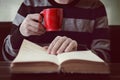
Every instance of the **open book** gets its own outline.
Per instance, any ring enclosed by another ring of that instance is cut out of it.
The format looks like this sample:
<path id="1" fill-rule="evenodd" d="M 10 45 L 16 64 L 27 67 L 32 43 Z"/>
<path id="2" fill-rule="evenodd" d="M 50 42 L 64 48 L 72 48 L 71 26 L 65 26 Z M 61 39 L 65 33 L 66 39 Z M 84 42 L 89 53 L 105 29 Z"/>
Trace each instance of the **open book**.
<path id="1" fill-rule="evenodd" d="M 104 74 L 109 73 L 109 68 L 108 64 L 104 62 L 104 61 L 89 50 L 85 51 L 79 51 L 67 52 L 62 54 L 54 55 L 48 54 L 46 50 L 43 49 L 43 48 L 36 44 L 27 40 L 24 40 L 22 44 L 19 52 L 15 59 L 12 62 L 10 67 L 12 72 L 15 73 L 47 73 L 58 72 L 75 73 L 106 73 Z"/>

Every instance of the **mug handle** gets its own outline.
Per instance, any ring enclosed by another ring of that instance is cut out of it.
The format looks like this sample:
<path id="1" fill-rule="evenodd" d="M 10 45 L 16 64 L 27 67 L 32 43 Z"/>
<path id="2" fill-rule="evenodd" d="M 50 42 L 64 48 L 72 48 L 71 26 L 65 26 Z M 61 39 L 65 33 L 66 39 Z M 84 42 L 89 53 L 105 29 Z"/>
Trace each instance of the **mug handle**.
<path id="1" fill-rule="evenodd" d="M 44 15 L 44 11 L 41 11 L 40 14 L 41 17 L 42 15 L 42 20 L 43 22 Z M 40 16 L 38 21 L 40 22 L 41 21 L 40 18 L 41 20 Z"/>
<path id="2" fill-rule="evenodd" d="M 39 18 L 39 22 L 38 20 L 39 23 L 43 22 L 44 16 L 44 10 L 40 12 L 40 16 L 42 16 L 42 21 L 40 17 Z M 43 24 L 44 28 L 45 30 L 46 28 Z M 40 25 L 39 24 L 39 26 L 40 26 Z"/>

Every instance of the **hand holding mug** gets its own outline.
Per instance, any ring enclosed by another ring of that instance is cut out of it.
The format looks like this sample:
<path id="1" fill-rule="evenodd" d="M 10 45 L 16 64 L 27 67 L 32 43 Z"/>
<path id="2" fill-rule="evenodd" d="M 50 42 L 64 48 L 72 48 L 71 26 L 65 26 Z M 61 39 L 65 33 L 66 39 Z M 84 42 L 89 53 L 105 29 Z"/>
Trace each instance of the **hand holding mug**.
<path id="1" fill-rule="evenodd" d="M 20 27 L 20 33 L 24 36 L 38 35 L 40 35 L 44 33 L 45 31 L 44 26 L 42 24 L 42 16 L 39 14 L 31 14 L 27 15 L 27 16 L 24 20 Z M 40 22 L 37 22 L 38 21 Z"/>

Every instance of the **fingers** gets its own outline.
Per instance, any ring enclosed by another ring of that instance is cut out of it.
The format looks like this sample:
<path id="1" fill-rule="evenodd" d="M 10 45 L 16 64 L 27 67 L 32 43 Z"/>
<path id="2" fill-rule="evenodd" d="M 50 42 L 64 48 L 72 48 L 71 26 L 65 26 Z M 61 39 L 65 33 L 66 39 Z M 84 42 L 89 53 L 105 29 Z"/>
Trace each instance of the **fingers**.
<path id="1" fill-rule="evenodd" d="M 43 32 L 37 32 L 39 33 L 28 30 L 25 30 L 27 31 L 25 32 L 27 36 L 38 35 L 43 34 Z"/>
<path id="2" fill-rule="evenodd" d="M 57 54 L 64 52 L 65 52 L 66 49 L 71 42 L 73 40 L 69 38 L 67 38 L 57 51 Z M 71 46 L 70 45 L 70 47 L 71 47 Z M 68 50 L 68 52 L 69 52 L 69 51 Z"/>
<path id="3" fill-rule="evenodd" d="M 29 29 L 29 30 L 37 33 L 42 32 L 44 32 L 45 31 L 43 25 L 39 23 L 32 21 L 28 22 L 31 23 L 26 26 L 28 26 L 27 29 Z"/>
<path id="4" fill-rule="evenodd" d="M 53 50 L 52 49 L 58 40 L 59 40 L 60 36 L 57 36 L 52 42 L 49 46 L 48 49 L 48 53 L 52 54 L 51 53 L 52 51 L 55 52 L 56 50 L 55 51 Z M 55 54 L 54 52 L 53 54 Z"/>
<path id="5" fill-rule="evenodd" d="M 47 50 L 48 48 L 48 46 L 44 46 L 43 49 Z"/>
<path id="6" fill-rule="evenodd" d="M 68 52 L 77 50 L 77 46 L 78 46 L 76 41 L 74 40 L 72 41 L 71 42 L 65 50 L 65 52 Z"/>
<path id="7" fill-rule="evenodd" d="M 58 50 L 60 51 L 59 48 L 63 45 L 61 44 L 66 44 L 64 43 L 67 38 L 68 37 L 61 37 L 56 41 L 55 45 L 51 47 L 52 49 L 51 50 L 51 54 L 57 54 Z"/>
<path id="8" fill-rule="evenodd" d="M 72 51 L 77 50 L 77 42 L 76 41 L 66 37 L 64 37 L 66 36 L 62 37 L 59 36 L 55 38 L 49 46 L 48 48 L 48 52 L 51 54 L 59 54 L 64 52 L 68 52 Z"/>
<path id="9" fill-rule="evenodd" d="M 38 22 L 38 20 L 41 20 L 42 21 L 42 17 L 40 16 L 40 14 L 30 14 L 24 19 L 23 23 L 21 24 L 21 26 L 20 26 L 20 31 L 23 36 L 40 35 L 43 34 L 45 32 L 45 29 L 44 26 L 41 23 Z M 41 19 L 40 19 L 41 18 Z"/>
<path id="10" fill-rule="evenodd" d="M 28 22 L 30 26 L 39 27 L 39 23 L 34 21 L 35 20 L 29 20 L 26 22 Z"/>
<path id="11" fill-rule="evenodd" d="M 31 20 L 35 20 L 41 22 L 42 22 L 42 16 L 41 15 L 36 13 L 37 14 L 29 14 L 27 17 Z"/>

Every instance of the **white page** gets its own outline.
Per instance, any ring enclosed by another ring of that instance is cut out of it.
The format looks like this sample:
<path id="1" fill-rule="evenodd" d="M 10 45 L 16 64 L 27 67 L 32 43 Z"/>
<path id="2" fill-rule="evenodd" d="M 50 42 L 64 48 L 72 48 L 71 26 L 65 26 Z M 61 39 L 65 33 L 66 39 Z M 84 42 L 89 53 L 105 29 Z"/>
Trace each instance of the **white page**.
<path id="1" fill-rule="evenodd" d="M 41 47 L 37 45 L 26 40 L 24 40 L 21 47 L 19 52 L 17 56 L 13 62 L 36 62 L 43 61 L 52 62 L 56 64 L 58 64 L 58 59 L 57 59 L 56 55 L 52 55 L 48 54 L 46 50 L 45 50 Z"/>
<path id="2" fill-rule="evenodd" d="M 105 62 L 103 60 L 89 50 L 90 51 L 77 51 L 69 52 L 61 54 L 60 54 L 57 56 L 59 61 L 59 63 L 61 63 L 67 60 L 73 59 L 77 59 L 90 61 L 99 62 Z"/>

